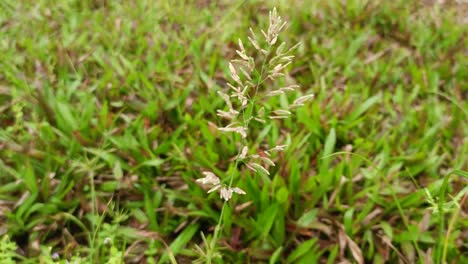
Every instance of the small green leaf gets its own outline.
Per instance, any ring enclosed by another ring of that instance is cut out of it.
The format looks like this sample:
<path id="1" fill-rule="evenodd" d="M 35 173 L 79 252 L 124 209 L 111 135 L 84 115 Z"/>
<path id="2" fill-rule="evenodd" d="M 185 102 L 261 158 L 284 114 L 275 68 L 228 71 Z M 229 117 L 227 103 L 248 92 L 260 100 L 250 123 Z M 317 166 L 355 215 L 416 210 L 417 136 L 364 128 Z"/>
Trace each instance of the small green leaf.
<path id="1" fill-rule="evenodd" d="M 325 142 L 323 157 L 329 156 L 333 151 L 335 146 L 336 140 L 336 133 L 335 128 L 332 128 L 329 133 Z"/>
<path id="2" fill-rule="evenodd" d="M 359 116 L 365 112 L 371 107 L 375 104 L 379 102 L 381 100 L 382 94 L 378 94 L 368 99 L 357 108 L 356 110 L 351 113 L 347 119 L 347 120 L 351 122 L 358 118 Z"/>
<path id="3" fill-rule="evenodd" d="M 258 222 L 258 226 L 262 228 L 261 233 L 263 237 L 266 237 L 269 233 L 272 227 L 278 212 L 278 204 L 274 203 L 263 212 L 259 218 Z"/>
<path id="4" fill-rule="evenodd" d="M 275 251 L 272 255 L 269 261 L 269 264 L 273 264 L 277 263 L 281 253 L 283 249 L 283 247 L 280 247 L 275 250 Z"/>
<path id="5" fill-rule="evenodd" d="M 286 262 L 291 263 L 303 256 L 310 251 L 315 244 L 317 240 L 317 238 L 314 238 L 300 244 L 288 257 Z"/>
<path id="6" fill-rule="evenodd" d="M 277 201 L 281 204 L 286 203 L 288 201 L 289 193 L 288 189 L 285 187 L 281 187 L 276 193 L 276 197 Z"/>
<path id="7" fill-rule="evenodd" d="M 315 209 L 313 209 L 302 215 L 299 219 L 297 223 L 300 227 L 307 227 L 313 223 L 316 218 L 317 214 L 317 210 Z"/>
<path id="8" fill-rule="evenodd" d="M 393 230 L 391 226 L 386 222 L 382 222 L 381 221 L 380 226 L 384 232 L 386 236 L 388 236 L 392 241 L 393 239 Z"/>
<path id="9" fill-rule="evenodd" d="M 148 160 L 141 163 L 137 166 L 136 167 L 136 168 L 145 167 L 158 167 L 165 162 L 164 160 L 160 159 L 151 159 L 153 160 Z"/>
<path id="10" fill-rule="evenodd" d="M 198 229 L 198 224 L 194 224 L 186 227 L 178 237 L 173 241 L 169 247 L 169 248 L 162 256 L 158 263 L 166 263 L 169 257 L 170 258 L 171 258 L 170 254 L 177 255 L 180 251 L 192 238 Z"/>
<path id="11" fill-rule="evenodd" d="M 119 161 L 116 161 L 115 166 L 114 164 L 113 172 L 115 179 L 120 180 L 123 176 L 123 174 L 121 166 Z"/>
<path id="12" fill-rule="evenodd" d="M 67 104 L 61 102 L 57 102 L 57 114 L 59 118 L 62 129 L 69 131 L 72 131 L 76 129 L 78 123 L 73 115 L 71 110 Z"/>

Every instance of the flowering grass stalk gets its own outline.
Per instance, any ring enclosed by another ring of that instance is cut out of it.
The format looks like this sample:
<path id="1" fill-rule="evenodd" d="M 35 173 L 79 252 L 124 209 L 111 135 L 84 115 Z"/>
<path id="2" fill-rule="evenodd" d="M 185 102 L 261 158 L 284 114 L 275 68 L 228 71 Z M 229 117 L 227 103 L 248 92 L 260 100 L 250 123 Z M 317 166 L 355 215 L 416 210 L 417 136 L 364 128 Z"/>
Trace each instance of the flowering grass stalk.
<path id="1" fill-rule="evenodd" d="M 250 130 L 252 122 L 263 124 L 277 120 L 289 118 L 293 110 L 301 106 L 314 95 L 306 95 L 298 98 L 286 108 L 276 109 L 268 103 L 271 98 L 285 95 L 296 90 L 299 86 L 295 84 L 289 85 L 275 89 L 266 89 L 267 82 L 273 84 L 278 79 L 285 76 L 285 70 L 291 63 L 294 57 L 292 53 L 300 43 L 288 48 L 285 42 L 278 44 L 279 34 L 286 24 L 278 14 L 276 8 L 269 12 L 269 26 L 266 32 L 261 30 L 263 38 L 259 39 L 250 27 L 249 43 L 259 52 L 262 58 L 258 64 L 252 56 L 248 55 L 242 40 L 238 40 L 239 50 L 235 50 L 238 56 L 228 64 L 232 82 L 227 84 L 229 93 L 218 91 L 219 96 L 225 101 L 227 109 L 218 109 L 216 114 L 230 123 L 217 129 L 225 133 L 234 133 L 239 135 L 241 144 L 236 155 L 234 168 L 239 168 L 240 163 L 254 173 L 259 173 L 270 176 L 268 168 L 276 165 L 271 157 L 272 153 L 285 150 L 286 145 L 279 145 L 262 150 L 263 155 L 256 154 L 251 148 L 254 137 Z M 209 187 L 208 193 L 217 191 L 224 202 L 211 244 L 207 247 L 210 252 L 207 256 L 207 262 L 210 263 L 213 255 L 213 251 L 219 236 L 225 207 L 234 194 L 246 195 L 245 191 L 238 187 L 233 186 L 235 176 L 233 172 L 223 181 L 212 172 L 207 171 L 203 173 L 205 177 L 195 180 L 201 184 Z"/>

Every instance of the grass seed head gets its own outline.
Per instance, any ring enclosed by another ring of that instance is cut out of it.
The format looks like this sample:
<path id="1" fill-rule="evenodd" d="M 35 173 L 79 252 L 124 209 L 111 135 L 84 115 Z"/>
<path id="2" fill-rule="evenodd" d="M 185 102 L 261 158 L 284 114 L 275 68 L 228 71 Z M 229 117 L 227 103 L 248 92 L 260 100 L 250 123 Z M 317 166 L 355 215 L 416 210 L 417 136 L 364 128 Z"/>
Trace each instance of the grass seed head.
<path id="1" fill-rule="evenodd" d="M 266 87 L 271 87 L 271 85 L 266 86 L 265 83 L 268 79 L 274 81 L 280 77 L 285 76 L 285 71 L 295 57 L 290 53 L 299 46 L 299 42 L 288 49 L 286 42 L 278 42 L 279 35 L 287 23 L 279 16 L 276 8 L 269 12 L 269 25 L 266 31 L 260 30 L 265 40 L 260 42 L 253 30 L 249 28 L 250 34 L 247 38 L 252 47 L 260 52 L 263 62 L 255 64 L 255 58 L 249 54 L 249 50 L 241 39 L 238 40 L 237 58 L 230 61 L 228 66 L 232 82 L 227 83 L 228 89 L 227 93 L 219 91 L 219 95 L 225 102 L 228 110 L 218 109 L 216 115 L 232 121 L 227 126 L 218 127 L 218 131 L 238 133 L 242 138 L 242 146 L 238 152 L 237 157 L 233 159 L 236 163 L 241 162 L 250 170 L 256 173 L 271 174 L 266 167 L 276 165 L 274 161 L 270 158 L 271 152 L 284 150 L 285 145 L 276 146 L 263 152 L 267 157 L 254 154 L 248 155 L 249 149 L 249 143 L 247 139 L 250 132 L 250 121 L 254 120 L 261 124 L 267 123 L 266 116 L 271 120 L 285 119 L 293 115 L 290 110 L 303 105 L 312 95 L 302 96 L 295 100 L 293 104 L 284 109 L 269 110 L 267 114 L 265 110 L 275 108 L 271 105 L 267 105 L 263 99 L 286 94 L 300 87 L 296 83 L 275 89 L 262 89 Z M 221 199 L 227 201 L 231 199 L 233 193 L 246 194 L 243 190 L 237 187 L 231 188 L 232 178 L 229 186 L 222 184 L 220 179 L 211 172 L 204 172 L 205 177 L 196 181 L 213 186 L 208 192 L 219 191 Z M 237 99 L 231 101 L 231 97 Z M 235 177 L 231 173 L 229 177 Z"/>

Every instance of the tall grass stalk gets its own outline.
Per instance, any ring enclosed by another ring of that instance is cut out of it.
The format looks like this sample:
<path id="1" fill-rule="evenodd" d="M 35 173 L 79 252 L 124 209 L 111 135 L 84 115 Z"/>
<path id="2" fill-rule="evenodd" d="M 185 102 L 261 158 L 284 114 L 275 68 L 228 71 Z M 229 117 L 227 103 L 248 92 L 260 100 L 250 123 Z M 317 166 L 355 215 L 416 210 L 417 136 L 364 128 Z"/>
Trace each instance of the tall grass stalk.
<path id="1" fill-rule="evenodd" d="M 266 154 L 261 156 L 249 150 L 256 137 L 250 130 L 251 120 L 263 124 L 273 122 L 277 119 L 285 119 L 292 115 L 290 111 L 303 105 L 307 100 L 311 99 L 313 95 L 306 95 L 298 98 L 285 109 L 275 109 L 275 105 L 270 104 L 270 97 L 284 96 L 300 86 L 294 84 L 276 89 L 262 89 L 265 83 L 269 80 L 274 84 L 277 79 L 285 75 L 284 71 L 294 57 L 290 54 L 298 47 L 299 43 L 287 49 L 285 41 L 278 45 L 279 34 L 286 24 L 278 14 L 275 8 L 269 14 L 269 26 L 267 32 L 261 30 L 264 38 L 260 41 L 252 29 L 250 29 L 251 36 L 248 37 L 250 43 L 262 57 L 261 63 L 256 63 L 254 57 L 247 54 L 242 39 L 238 41 L 239 50 L 235 51 L 241 58 L 232 60 L 229 64 L 229 69 L 233 82 L 227 84 L 230 89 L 230 94 L 218 92 L 228 107 L 228 112 L 223 109 L 217 110 L 217 115 L 230 121 L 228 126 L 217 128 L 223 132 L 233 132 L 239 134 L 241 145 L 238 149 L 233 168 L 237 169 L 242 164 L 254 173 L 270 174 L 268 167 L 276 165 L 270 158 L 272 152 L 284 150 L 285 145 L 277 145 L 273 147 L 267 147 L 261 151 Z M 207 263 L 212 262 L 216 245 L 222 231 L 222 225 L 226 207 L 229 201 L 234 193 L 245 195 L 245 191 L 233 185 L 236 172 L 228 173 L 226 184 L 211 172 L 202 172 L 206 177 L 196 180 L 202 184 L 212 186 L 208 193 L 219 191 L 220 197 L 224 200 L 220 215 L 210 245 L 208 246 Z M 230 99 L 237 98 L 236 102 Z M 236 137 L 232 137 L 235 142 Z"/>

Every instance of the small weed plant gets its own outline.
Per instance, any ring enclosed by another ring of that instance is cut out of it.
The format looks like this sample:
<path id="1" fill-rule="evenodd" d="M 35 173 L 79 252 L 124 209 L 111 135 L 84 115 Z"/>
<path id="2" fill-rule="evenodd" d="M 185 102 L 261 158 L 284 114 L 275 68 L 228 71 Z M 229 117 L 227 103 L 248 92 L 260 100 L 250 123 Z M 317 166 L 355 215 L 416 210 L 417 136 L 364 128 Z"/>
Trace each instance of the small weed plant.
<path id="1" fill-rule="evenodd" d="M 295 109 L 302 106 L 309 100 L 313 98 L 313 93 L 299 97 L 289 104 L 287 100 L 289 94 L 294 92 L 300 87 L 296 84 L 289 84 L 284 80 L 286 75 L 285 71 L 294 59 L 293 53 L 300 43 L 290 46 L 286 43 L 279 41 L 280 32 L 284 29 L 287 23 L 278 14 L 275 7 L 269 14 L 269 26 L 267 31 L 261 30 L 262 38 L 259 38 L 251 27 L 248 41 L 261 59 L 256 59 L 246 48 L 242 40 L 238 40 L 237 58 L 230 61 L 228 65 L 232 82 L 228 83 L 228 92 L 218 91 L 219 96 L 226 102 L 225 109 L 218 109 L 216 115 L 228 121 L 226 126 L 217 129 L 226 133 L 234 133 L 231 139 L 235 141 L 238 148 L 237 155 L 232 160 L 236 169 L 226 172 L 224 177 L 220 177 L 209 171 L 202 172 L 205 177 L 195 180 L 201 184 L 208 187 L 208 193 L 219 192 L 220 197 L 224 202 L 211 244 L 207 248 L 208 253 L 204 254 L 209 264 L 214 254 L 214 250 L 221 231 L 223 215 L 225 209 L 234 194 L 246 195 L 245 191 L 234 184 L 249 174 L 260 174 L 264 181 L 269 181 L 269 168 L 276 165 L 273 156 L 275 152 L 283 151 L 287 146 L 280 143 L 274 146 L 267 146 L 258 142 L 258 133 L 254 133 L 256 127 L 263 127 L 269 122 L 278 122 L 289 117 Z M 283 103 L 279 107 L 277 102 L 279 97 Z"/>
<path id="2" fill-rule="evenodd" d="M 0 239 L 0 263 L 8 264 L 12 264 L 16 263 L 14 260 L 16 255 L 15 251 L 17 247 L 15 243 L 11 241 L 10 240 L 9 236 L 5 235 Z"/>

